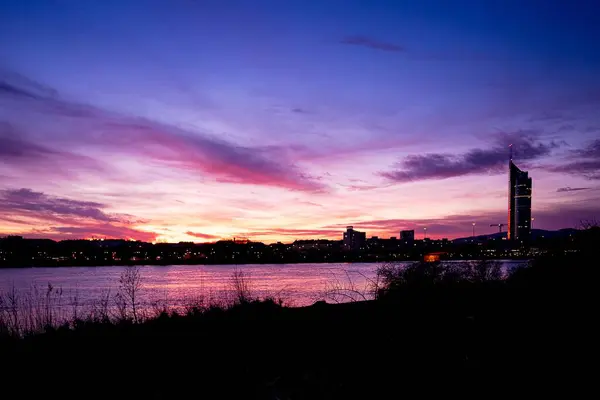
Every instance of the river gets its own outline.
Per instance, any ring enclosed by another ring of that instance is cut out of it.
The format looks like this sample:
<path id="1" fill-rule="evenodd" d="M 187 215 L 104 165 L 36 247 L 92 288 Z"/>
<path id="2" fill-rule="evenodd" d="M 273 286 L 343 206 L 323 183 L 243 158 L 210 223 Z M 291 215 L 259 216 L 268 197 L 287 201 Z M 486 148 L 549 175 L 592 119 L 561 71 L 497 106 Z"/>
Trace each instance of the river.
<path id="1" fill-rule="evenodd" d="M 378 263 L 354 263 L 350 264 L 274 264 L 252 265 L 198 265 L 144 266 L 140 267 L 142 279 L 141 297 L 145 303 L 168 300 L 173 305 L 203 297 L 211 300 L 227 298 L 232 292 L 232 276 L 235 270 L 242 271 L 252 295 L 260 297 L 270 296 L 283 299 L 287 304 L 294 306 L 308 305 L 322 298 L 328 289 L 353 286 L 358 291 L 367 291 L 368 280 L 374 277 Z M 75 298 L 77 302 L 84 304 L 94 301 L 110 293 L 115 294 L 119 285 L 119 278 L 125 267 L 104 266 L 100 267 L 17 268 L 0 269 L 0 292 L 8 292 L 14 289 L 21 293 L 37 288 L 41 292 L 46 291 L 48 284 L 62 289 L 64 298 L 67 303 Z"/>
<path id="2" fill-rule="evenodd" d="M 270 297 L 283 300 L 284 304 L 291 306 L 302 306 L 311 304 L 318 300 L 338 302 L 367 299 L 377 268 L 382 263 L 307 263 L 300 264 L 226 265 L 198 265 L 144 266 L 140 267 L 142 285 L 138 295 L 138 303 L 148 311 L 152 308 L 167 306 L 172 309 L 180 309 L 193 304 L 224 303 L 232 300 L 235 296 L 231 278 L 236 270 L 242 272 L 251 297 Z M 0 294 L 6 304 L 6 294 L 11 292 L 19 294 L 22 303 L 29 308 L 52 300 L 52 307 L 80 307 L 85 314 L 102 299 L 110 299 L 111 303 L 119 288 L 119 278 L 126 267 L 103 266 L 99 267 L 5 268 L 0 270 Z M 509 269 L 522 263 L 521 261 L 502 261 L 503 268 Z M 48 285 L 52 286 L 53 299 L 48 300 Z"/>

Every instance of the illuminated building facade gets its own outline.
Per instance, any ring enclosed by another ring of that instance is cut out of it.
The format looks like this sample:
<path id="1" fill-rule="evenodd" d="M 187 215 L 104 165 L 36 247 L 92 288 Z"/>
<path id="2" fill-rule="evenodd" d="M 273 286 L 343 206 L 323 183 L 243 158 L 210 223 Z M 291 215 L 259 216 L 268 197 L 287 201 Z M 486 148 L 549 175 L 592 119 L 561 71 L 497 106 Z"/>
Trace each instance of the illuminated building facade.
<path id="1" fill-rule="evenodd" d="M 531 216 L 532 194 L 532 179 L 528 176 L 528 172 L 520 170 L 514 163 L 512 159 L 512 146 L 511 148 L 511 155 L 509 163 L 509 200 L 508 223 L 508 239 L 525 241 L 530 239 L 531 233 Z"/>

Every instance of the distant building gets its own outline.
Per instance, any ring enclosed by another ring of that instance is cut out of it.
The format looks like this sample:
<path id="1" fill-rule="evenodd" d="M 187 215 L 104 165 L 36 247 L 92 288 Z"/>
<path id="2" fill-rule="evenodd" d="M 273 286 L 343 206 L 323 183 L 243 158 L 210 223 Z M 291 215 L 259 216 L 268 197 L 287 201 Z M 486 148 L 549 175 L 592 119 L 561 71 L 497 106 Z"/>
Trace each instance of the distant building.
<path id="1" fill-rule="evenodd" d="M 332 246 L 333 242 L 325 239 L 309 239 L 307 240 L 297 240 L 293 242 L 292 247 L 296 249 L 304 250 L 313 249 L 327 249 Z"/>
<path id="2" fill-rule="evenodd" d="M 431 246 L 435 246 L 442 247 L 447 246 L 450 244 L 450 240 L 447 238 L 437 239 L 425 238 L 427 239 L 423 239 L 423 243 Z"/>
<path id="3" fill-rule="evenodd" d="M 400 239 L 403 245 L 406 245 L 411 246 L 414 244 L 415 236 L 415 231 L 413 230 L 404 230 L 400 232 Z"/>
<path id="4" fill-rule="evenodd" d="M 376 249 L 381 248 L 385 245 L 383 244 L 387 241 L 385 239 L 381 239 L 377 236 L 372 236 L 372 237 L 366 240 L 366 244 L 367 248 L 372 249 Z"/>
<path id="5" fill-rule="evenodd" d="M 532 194 L 532 179 L 528 176 L 528 172 L 520 170 L 513 162 L 512 157 L 512 146 L 511 149 L 511 156 L 509 162 L 509 199 L 508 222 L 508 231 L 507 235 L 509 240 L 529 240 L 531 235 L 531 216 Z"/>
<path id="6" fill-rule="evenodd" d="M 355 231 L 352 226 L 348 226 L 346 231 L 343 235 L 343 242 L 345 249 L 358 250 L 364 246 L 366 241 L 366 233 L 364 232 Z"/>

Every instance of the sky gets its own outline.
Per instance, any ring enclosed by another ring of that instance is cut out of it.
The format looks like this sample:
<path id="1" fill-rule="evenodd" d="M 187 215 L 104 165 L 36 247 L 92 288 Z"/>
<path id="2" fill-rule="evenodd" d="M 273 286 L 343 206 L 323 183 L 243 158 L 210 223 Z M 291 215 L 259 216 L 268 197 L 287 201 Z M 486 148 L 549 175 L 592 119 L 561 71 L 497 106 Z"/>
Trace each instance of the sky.
<path id="1" fill-rule="evenodd" d="M 515 163 L 533 177 L 533 227 L 543 229 L 574 228 L 583 220 L 600 217 L 600 4 L 596 1 L 514 0 L 464 1 L 318 1 L 150 0 L 144 1 L 0 0 L 0 236 L 9 234 L 56 239 L 91 238 L 122 238 L 149 241 L 210 241 L 239 238 L 271 242 L 310 238 L 340 239 L 347 224 L 378 237 L 398 236 L 401 229 L 413 229 L 432 238 L 471 236 L 474 221 L 477 234 L 494 233 L 507 219 L 508 145 L 513 143 Z"/>

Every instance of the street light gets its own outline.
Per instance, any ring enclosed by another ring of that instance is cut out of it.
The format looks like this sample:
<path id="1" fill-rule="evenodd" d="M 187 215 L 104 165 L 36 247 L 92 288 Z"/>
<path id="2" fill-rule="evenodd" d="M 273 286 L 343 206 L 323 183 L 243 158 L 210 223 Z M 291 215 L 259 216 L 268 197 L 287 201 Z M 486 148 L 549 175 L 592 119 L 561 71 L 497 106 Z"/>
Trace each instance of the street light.
<path id="1" fill-rule="evenodd" d="M 424 239 L 428 238 L 427 237 L 426 235 L 427 233 L 427 228 L 426 227 L 422 228 L 424 229 Z"/>
<path id="2" fill-rule="evenodd" d="M 472 235 L 474 239 L 475 236 L 475 227 L 476 223 L 474 222 L 472 224 L 473 233 Z"/>

